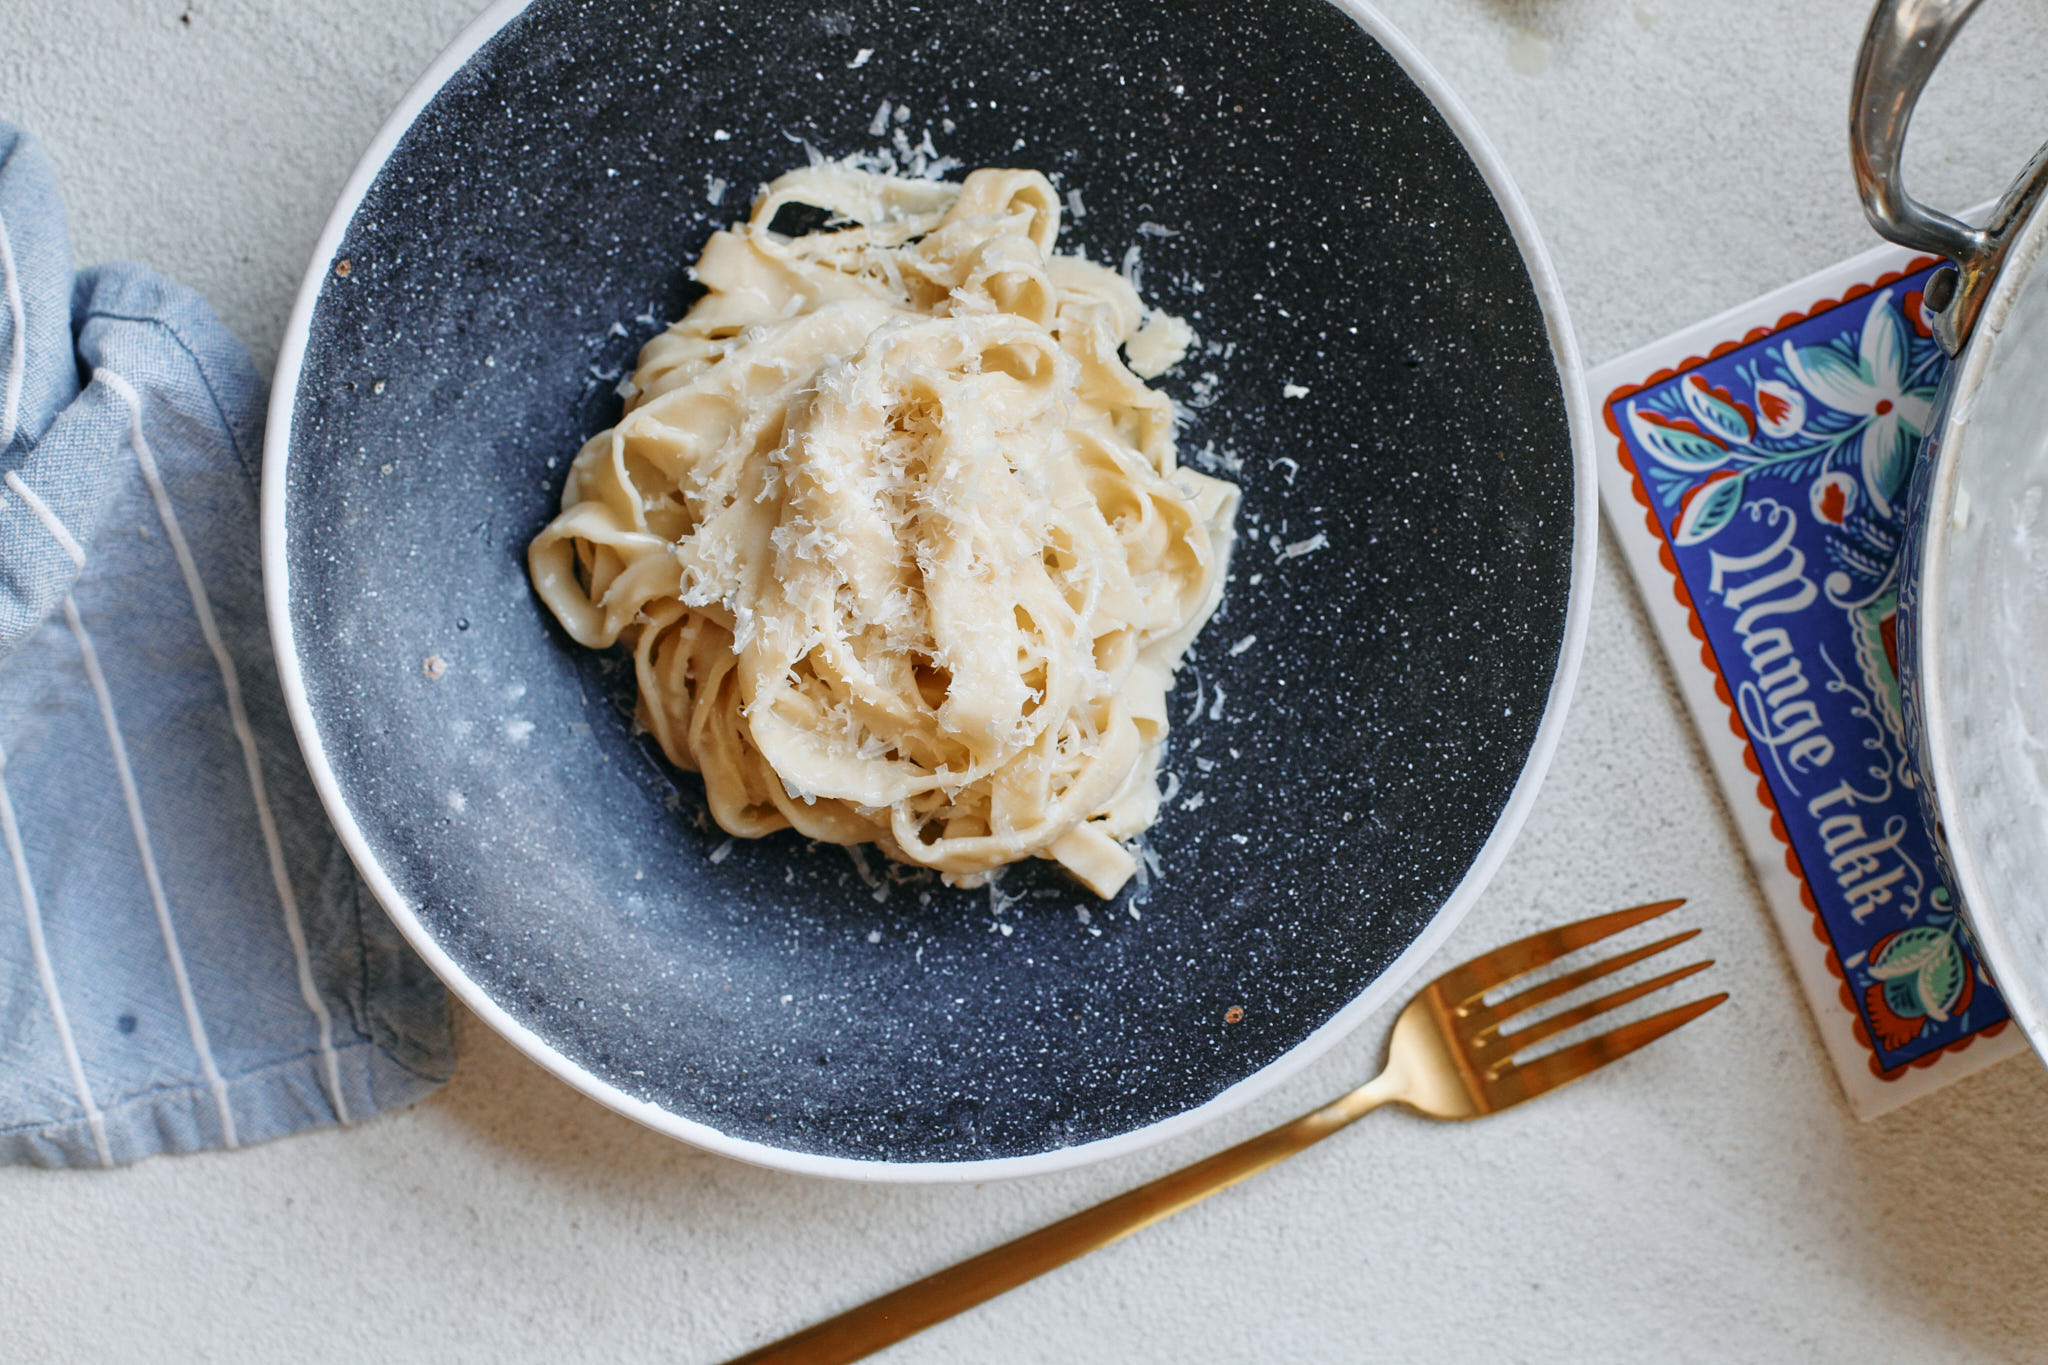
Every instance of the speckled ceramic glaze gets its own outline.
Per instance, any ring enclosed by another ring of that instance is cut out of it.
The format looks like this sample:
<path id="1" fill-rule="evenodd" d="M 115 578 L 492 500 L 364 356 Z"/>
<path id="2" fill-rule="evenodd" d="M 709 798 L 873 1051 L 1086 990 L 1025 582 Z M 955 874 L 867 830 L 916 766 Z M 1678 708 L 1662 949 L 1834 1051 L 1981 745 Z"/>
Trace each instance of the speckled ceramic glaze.
<path id="1" fill-rule="evenodd" d="M 1275 1079 L 1364 1016 L 1446 931 L 1511 837 L 1546 759 L 1576 660 L 1593 526 L 1588 452 L 1574 444 L 1578 375 L 1551 278 L 1509 186 L 1421 65 L 1374 17 L 1314 0 L 856 3 L 540 0 L 491 12 L 441 63 L 371 153 L 319 251 L 281 364 L 266 480 L 266 554 L 287 691 L 335 820 L 389 910 L 465 1000 L 552 1069 L 626 1113 L 728 1154 L 811 1172 L 889 1178 L 975 1177 L 1050 1168 L 1161 1136 Z M 1182 458 L 1238 479 L 1246 495 L 1232 584 L 1172 695 L 1171 798 L 1150 838 L 1151 884 L 1099 903 L 1050 865 L 1021 867 L 991 891 L 960 891 L 791 836 L 730 842 L 705 816 L 699 787 L 632 731 L 630 669 L 570 643 L 530 592 L 522 559 L 582 441 L 614 419 L 639 346 L 696 296 L 687 271 L 711 230 L 742 214 L 754 186 L 807 157 L 925 147 L 966 164 L 1039 167 L 1080 201 L 1062 243 L 1140 269 L 1146 296 L 1191 320 L 1208 345 L 1162 382 L 1187 408 Z"/>

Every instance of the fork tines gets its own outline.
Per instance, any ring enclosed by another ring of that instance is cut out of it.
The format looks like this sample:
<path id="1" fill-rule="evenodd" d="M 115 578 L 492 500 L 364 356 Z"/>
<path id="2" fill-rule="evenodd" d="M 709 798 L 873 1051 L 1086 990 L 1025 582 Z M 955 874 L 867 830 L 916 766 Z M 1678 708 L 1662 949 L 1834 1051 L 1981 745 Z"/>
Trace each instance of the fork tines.
<path id="1" fill-rule="evenodd" d="M 1712 959 L 1691 963 L 1554 1014 L 1510 1033 L 1501 1026 L 1535 1008 L 1697 937 L 1698 929 L 1684 931 L 1573 970 L 1487 1005 L 1485 995 L 1587 946 L 1678 908 L 1685 900 L 1676 898 L 1601 915 L 1519 939 L 1450 971 L 1431 984 L 1448 1016 L 1446 1022 L 1480 1074 L 1474 1076 L 1496 1106 L 1519 1101 L 1567 1083 L 1670 1032 L 1718 1006 L 1728 998 L 1724 991 L 1630 1023 L 1517 1066 L 1512 1059 L 1541 1043 L 1708 968 Z"/>

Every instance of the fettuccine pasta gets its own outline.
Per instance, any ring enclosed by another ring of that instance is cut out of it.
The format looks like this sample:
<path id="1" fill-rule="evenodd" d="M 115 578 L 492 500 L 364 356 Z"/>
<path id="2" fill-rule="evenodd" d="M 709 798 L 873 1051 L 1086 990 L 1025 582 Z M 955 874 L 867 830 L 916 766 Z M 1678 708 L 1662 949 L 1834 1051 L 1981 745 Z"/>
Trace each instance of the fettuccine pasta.
<path id="1" fill-rule="evenodd" d="M 903 179 L 829 165 L 791 172 L 766 187 L 746 222 L 713 235 L 695 270 L 708 294 L 642 351 L 621 421 L 586 444 L 573 463 L 558 516 L 529 546 L 537 592 L 581 645 L 631 649 L 638 677 L 638 719 L 677 766 L 701 772 L 712 817 L 733 836 L 756 837 L 789 827 L 819 841 L 864 844 L 968 886 L 1025 857 L 1054 858 L 1100 896 L 1114 895 L 1136 867 L 1126 843 L 1155 821 L 1172 673 L 1221 595 L 1239 489 L 1176 464 L 1172 405 L 1142 381 L 1177 363 L 1193 335 L 1180 320 L 1148 311 L 1119 273 L 1053 250 L 1061 219 L 1053 187 L 1035 171 L 978 170 L 959 185 Z M 831 211 L 830 229 L 788 238 L 769 226 L 789 203 Z"/>

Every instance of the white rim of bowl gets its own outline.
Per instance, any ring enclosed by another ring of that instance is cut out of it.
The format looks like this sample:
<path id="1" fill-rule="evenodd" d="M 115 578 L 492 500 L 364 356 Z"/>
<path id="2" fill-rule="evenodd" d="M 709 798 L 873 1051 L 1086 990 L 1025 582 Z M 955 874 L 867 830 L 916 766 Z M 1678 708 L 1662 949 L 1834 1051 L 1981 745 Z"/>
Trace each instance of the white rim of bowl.
<path id="1" fill-rule="evenodd" d="M 2037 207 L 2012 246 L 1965 350 L 1961 364 L 1949 372 L 1948 408 L 1942 431 L 1942 463 L 1929 490 L 1921 580 L 1919 586 L 1918 671 L 1933 801 L 1946 834 L 1957 893 L 1968 914 L 1968 926 L 2013 1020 L 2039 1054 L 2048 1059 L 2048 1019 L 2040 990 L 2021 968 L 2025 962 L 1979 873 L 1977 849 L 1966 814 L 1955 803 L 1959 785 L 1953 762 L 1955 747 L 1940 662 L 1943 646 L 1950 538 L 1962 467 L 1970 456 L 1969 437 L 1977 396 L 1989 376 L 2001 332 L 2048 245 L 2048 213 Z"/>
<path id="2" fill-rule="evenodd" d="M 1415 47 L 1365 0 L 1328 0 L 1376 40 L 1425 94 L 1461 142 L 1497 201 L 1530 275 L 1547 327 L 1566 407 L 1574 464 L 1574 538 L 1564 637 L 1543 718 L 1510 798 L 1472 866 L 1421 934 L 1357 997 L 1282 1056 L 1193 1109 L 1116 1136 L 1027 1156 L 950 1162 L 896 1162 L 815 1155 L 738 1138 L 633 1097 L 570 1060 L 487 996 L 431 936 L 377 861 L 342 795 L 309 706 L 294 644 L 286 547 L 285 469 L 310 323 L 331 262 L 361 202 L 400 140 L 426 106 L 479 49 L 528 6 L 531 0 L 497 0 L 434 61 L 386 121 L 353 173 L 318 239 L 280 350 L 267 424 L 262 495 L 262 556 L 269 622 L 287 707 L 319 796 L 360 874 L 416 951 L 464 1005 L 546 1070 L 610 1109 L 693 1146 L 755 1165 L 806 1175 L 868 1182 L 955 1183 L 1049 1173 L 1127 1154 L 1190 1131 L 1274 1089 L 1310 1064 L 1389 1002 L 1446 940 L 1496 872 L 1528 815 L 1559 741 L 1587 635 L 1596 553 L 1595 440 L 1579 353 L 1555 271 L 1531 213 L 1505 165 L 1463 103 Z"/>

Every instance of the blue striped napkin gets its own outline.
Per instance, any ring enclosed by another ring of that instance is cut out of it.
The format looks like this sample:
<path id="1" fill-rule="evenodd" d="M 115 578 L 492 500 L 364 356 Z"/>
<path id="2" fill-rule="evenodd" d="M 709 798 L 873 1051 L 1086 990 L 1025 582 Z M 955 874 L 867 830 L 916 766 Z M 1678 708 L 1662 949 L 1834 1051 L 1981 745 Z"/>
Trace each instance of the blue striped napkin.
<path id="1" fill-rule="evenodd" d="M 0 843 L 0 1160 L 48 1165 L 112 1165 L 160 1152 L 236 1146 L 319 1125 L 355 1121 L 424 1096 L 451 1074 L 453 1055 L 444 994 L 363 889 L 326 822 L 290 732 L 265 629 L 255 512 L 265 391 L 244 350 L 197 295 L 132 264 L 73 273 L 56 181 L 43 153 L 19 130 L 0 122 Z"/>

